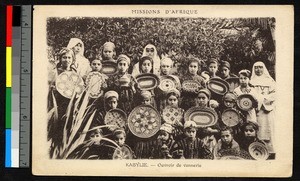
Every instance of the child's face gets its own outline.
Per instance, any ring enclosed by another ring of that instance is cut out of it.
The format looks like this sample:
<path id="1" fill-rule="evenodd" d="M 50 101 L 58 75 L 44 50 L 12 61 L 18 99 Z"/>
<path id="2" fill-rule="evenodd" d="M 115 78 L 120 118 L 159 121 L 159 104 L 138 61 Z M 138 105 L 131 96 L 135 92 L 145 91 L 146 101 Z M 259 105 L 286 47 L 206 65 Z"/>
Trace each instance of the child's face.
<path id="1" fill-rule="evenodd" d="M 146 56 L 148 56 L 152 58 L 154 57 L 154 48 L 146 48 Z"/>
<path id="2" fill-rule="evenodd" d="M 103 52 L 103 54 L 104 58 L 108 60 L 113 58 L 114 52 L 113 48 L 108 46 L 106 47 L 104 47 Z"/>
<path id="3" fill-rule="evenodd" d="M 199 108 L 200 106 L 202 108 L 207 106 L 209 100 L 207 96 L 205 96 L 207 95 L 203 93 L 199 93 L 197 97 L 196 102 Z"/>
<path id="4" fill-rule="evenodd" d="M 229 130 L 225 130 L 227 131 L 222 131 L 221 134 L 221 139 L 222 143 L 227 144 L 227 145 L 231 143 L 233 139 L 233 137 Z"/>
<path id="5" fill-rule="evenodd" d="M 236 103 L 232 100 L 224 100 L 224 105 L 229 108 L 233 108 L 235 104 Z"/>
<path id="6" fill-rule="evenodd" d="M 157 139 L 161 140 L 163 143 L 167 142 L 170 136 L 168 135 L 170 134 L 165 131 L 161 131 L 160 134 L 159 134 Z"/>
<path id="7" fill-rule="evenodd" d="M 65 53 L 63 56 L 62 54 L 61 62 L 63 67 L 68 67 L 72 64 L 73 60 L 73 57 L 71 53 L 72 52 L 69 52 Z"/>
<path id="8" fill-rule="evenodd" d="M 210 63 L 208 68 L 209 72 L 215 74 L 217 72 L 218 68 L 218 67 L 217 63 Z"/>
<path id="9" fill-rule="evenodd" d="M 152 65 L 150 60 L 145 60 L 142 64 L 142 72 L 145 73 L 150 73 L 151 69 L 152 69 Z"/>
<path id="10" fill-rule="evenodd" d="M 145 105 L 151 105 L 151 99 L 144 99 L 142 103 Z"/>
<path id="11" fill-rule="evenodd" d="M 193 139 L 196 138 L 196 132 L 197 132 L 195 128 L 186 128 L 185 131 L 186 138 L 187 136 L 189 139 Z"/>
<path id="12" fill-rule="evenodd" d="M 169 75 L 170 73 L 170 69 L 171 71 L 172 66 L 168 64 L 162 64 L 161 67 L 161 71 L 163 75 Z"/>
<path id="13" fill-rule="evenodd" d="M 189 73 L 193 75 L 196 75 L 198 71 L 199 67 L 198 68 L 198 63 L 196 62 L 191 62 L 189 65 Z"/>
<path id="14" fill-rule="evenodd" d="M 248 77 L 241 74 L 239 78 L 240 83 L 242 87 L 246 87 L 249 83 L 249 78 Z"/>
<path id="15" fill-rule="evenodd" d="M 248 125 L 247 125 L 244 130 L 245 137 L 248 138 L 255 138 L 256 136 L 256 130 L 252 127 L 254 126 Z"/>
<path id="16" fill-rule="evenodd" d="M 119 62 L 118 65 L 118 69 L 120 73 L 126 73 L 128 69 L 128 65 L 126 61 L 123 60 Z"/>
<path id="17" fill-rule="evenodd" d="M 90 141 L 91 139 L 94 143 L 95 144 L 100 144 L 101 138 L 101 134 L 99 132 L 95 132 L 91 134 L 90 137 Z"/>
<path id="18" fill-rule="evenodd" d="M 263 67 L 264 66 L 255 66 L 254 69 L 255 73 L 257 76 L 261 76 L 262 75 L 264 70 Z"/>
<path id="19" fill-rule="evenodd" d="M 77 54 L 81 51 L 82 47 L 82 45 L 83 44 L 79 43 L 73 47 L 73 50 L 75 54 Z"/>
<path id="20" fill-rule="evenodd" d="M 178 107 L 178 100 L 176 96 L 172 95 L 168 97 L 170 98 L 167 99 L 167 105 L 171 106 Z"/>
<path id="21" fill-rule="evenodd" d="M 115 140 L 114 140 L 119 146 L 123 146 L 125 142 L 126 137 L 124 137 L 126 136 L 122 133 L 115 135 Z"/>
<path id="22" fill-rule="evenodd" d="M 99 73 L 100 69 L 101 71 L 102 65 L 100 60 L 93 60 L 91 63 L 91 67 L 92 71 L 98 71 Z"/>
<path id="23" fill-rule="evenodd" d="M 222 67 L 221 72 L 221 76 L 224 78 L 228 77 L 230 73 L 230 70 L 226 67 Z"/>
<path id="24" fill-rule="evenodd" d="M 109 109 L 116 109 L 118 104 L 117 99 L 116 97 L 111 97 L 113 98 L 108 99 L 108 104 L 107 102 Z"/>

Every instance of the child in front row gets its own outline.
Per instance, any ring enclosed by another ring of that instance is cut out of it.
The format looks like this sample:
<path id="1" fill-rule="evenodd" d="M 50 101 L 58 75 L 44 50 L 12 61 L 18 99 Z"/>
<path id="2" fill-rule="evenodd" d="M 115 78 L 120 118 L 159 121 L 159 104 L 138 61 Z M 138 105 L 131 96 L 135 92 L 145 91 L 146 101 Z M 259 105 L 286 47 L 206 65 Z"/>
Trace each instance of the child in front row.
<path id="1" fill-rule="evenodd" d="M 171 152 L 173 156 L 173 158 L 177 158 L 194 159 L 199 159 L 209 158 L 211 154 L 211 153 L 201 140 L 200 138 L 196 137 L 197 131 L 197 126 L 195 122 L 193 121 L 186 121 L 184 125 L 184 131 L 185 137 L 181 140 L 174 144 L 174 145 Z"/>
<path id="2" fill-rule="evenodd" d="M 112 146 L 108 148 L 107 154 L 107 158 L 110 159 L 129 159 L 129 156 L 130 155 L 133 157 L 131 158 L 135 158 L 134 152 L 131 149 L 125 142 L 126 142 L 126 133 L 124 129 L 122 128 L 118 128 L 113 131 L 113 138 L 112 138 L 115 143 L 119 146 L 119 148 L 114 145 L 110 145 Z M 122 149 L 123 147 L 127 147 L 129 150 L 131 152 L 126 154 L 130 154 L 128 155 L 124 155 L 120 154 L 121 155 L 115 155 L 115 157 L 114 158 L 114 153 L 116 150 L 117 149 Z"/>
<path id="3" fill-rule="evenodd" d="M 157 139 L 157 143 L 152 149 L 150 158 L 155 159 L 168 159 L 172 158 L 172 156 L 170 152 L 170 150 L 174 144 L 175 142 L 173 138 L 173 129 L 172 125 L 168 124 L 169 123 L 164 123 L 163 126 L 162 124 L 158 133 Z"/>
<path id="4" fill-rule="evenodd" d="M 240 137 L 238 141 L 241 149 L 246 151 L 249 152 L 249 145 L 254 142 L 259 142 L 265 144 L 264 142 L 258 139 L 257 134 L 259 130 L 259 127 L 257 123 L 249 121 L 247 121 L 247 122 L 243 124 L 241 128 L 242 132 Z"/>
<path id="5" fill-rule="evenodd" d="M 229 127 L 226 126 L 222 128 L 221 129 L 220 131 L 221 139 L 219 139 L 217 144 L 216 145 L 214 149 L 214 156 L 218 158 L 218 157 L 222 156 L 222 152 L 223 153 L 226 151 L 232 151 L 238 155 L 240 151 L 240 148 L 238 143 L 234 140 L 233 135 L 233 130 Z"/>

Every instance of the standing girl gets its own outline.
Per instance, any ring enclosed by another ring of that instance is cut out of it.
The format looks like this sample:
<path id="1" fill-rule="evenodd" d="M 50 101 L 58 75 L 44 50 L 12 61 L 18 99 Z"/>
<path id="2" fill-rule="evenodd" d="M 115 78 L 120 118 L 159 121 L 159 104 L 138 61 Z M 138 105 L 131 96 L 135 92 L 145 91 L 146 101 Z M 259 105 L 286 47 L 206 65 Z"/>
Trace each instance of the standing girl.
<path id="1" fill-rule="evenodd" d="M 253 98 L 257 100 L 258 96 L 257 97 L 257 92 L 254 87 L 251 87 L 249 83 L 250 79 L 251 72 L 249 70 L 243 69 L 245 70 L 241 70 L 239 73 L 240 86 L 234 89 L 234 94 L 237 96 L 239 96 L 243 94 L 249 94 L 253 96 Z M 255 108 L 252 108 L 244 114 L 246 114 L 246 120 L 248 121 L 257 122 L 256 115 L 256 113 Z"/>
<path id="2" fill-rule="evenodd" d="M 193 80 L 197 82 L 204 88 L 206 87 L 205 82 L 203 77 L 198 74 L 201 70 L 200 65 L 200 60 L 199 60 L 195 58 L 190 58 L 192 59 L 189 59 L 188 67 L 188 71 L 187 74 L 182 77 L 181 82 L 182 83 L 185 81 L 189 80 Z M 182 107 L 185 111 L 186 110 L 194 106 L 196 106 L 195 97 L 196 99 L 197 95 L 196 93 L 186 92 L 183 91 L 182 94 L 182 98 L 181 109 Z"/>
<path id="3" fill-rule="evenodd" d="M 128 68 L 130 64 L 130 58 L 123 54 L 120 54 L 117 60 L 118 72 L 114 77 L 109 78 L 108 83 L 108 89 L 113 90 L 114 90 L 118 93 L 119 97 L 119 104 L 120 108 L 128 114 L 130 113 L 133 108 L 134 104 L 134 95 L 136 92 L 137 88 L 137 84 L 135 79 L 129 74 L 128 73 Z"/>
<path id="4" fill-rule="evenodd" d="M 73 50 L 75 54 L 76 59 L 74 64 L 77 70 L 77 73 L 84 79 L 85 79 L 87 75 L 90 71 L 90 63 L 86 57 L 85 59 L 84 52 L 84 46 L 83 41 L 77 38 L 71 38 L 67 46 L 67 48 L 69 48 Z"/>

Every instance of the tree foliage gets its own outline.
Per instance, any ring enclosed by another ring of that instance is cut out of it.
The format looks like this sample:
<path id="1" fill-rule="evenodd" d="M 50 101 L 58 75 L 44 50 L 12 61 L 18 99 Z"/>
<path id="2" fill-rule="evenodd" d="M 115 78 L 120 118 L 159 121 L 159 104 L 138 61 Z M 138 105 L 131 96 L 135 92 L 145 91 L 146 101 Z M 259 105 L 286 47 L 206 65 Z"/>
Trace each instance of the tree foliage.
<path id="1" fill-rule="evenodd" d="M 204 62 L 212 58 L 229 61 L 232 65 L 233 72 L 237 73 L 240 69 L 245 68 L 250 70 L 254 62 L 258 60 L 265 62 L 266 66 L 270 70 L 270 74 L 274 77 L 275 53 L 275 40 L 273 40 L 272 33 L 275 28 L 275 18 L 248 18 L 244 19 L 206 18 L 84 18 L 74 17 L 72 18 L 49 18 L 47 21 L 47 42 L 49 47 L 49 59 L 55 59 L 55 54 L 63 47 L 67 46 L 69 40 L 74 37 L 82 39 L 85 45 L 85 56 L 90 59 L 99 58 L 101 53 L 101 47 L 105 42 L 110 41 L 115 43 L 117 55 L 123 53 L 127 55 L 133 60 L 132 64 L 138 61 L 142 54 L 143 48 L 146 44 L 151 43 L 156 46 L 160 56 L 167 56 L 172 58 L 177 66 L 179 74 L 183 74 L 186 69 L 186 58 L 191 56 L 199 58 Z"/>

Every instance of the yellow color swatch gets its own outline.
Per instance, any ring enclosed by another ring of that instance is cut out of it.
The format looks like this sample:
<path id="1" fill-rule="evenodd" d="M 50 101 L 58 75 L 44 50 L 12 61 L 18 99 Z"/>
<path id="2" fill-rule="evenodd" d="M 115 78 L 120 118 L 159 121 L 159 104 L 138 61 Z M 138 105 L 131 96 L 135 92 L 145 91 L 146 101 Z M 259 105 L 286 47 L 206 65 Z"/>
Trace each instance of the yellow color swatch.
<path id="1" fill-rule="evenodd" d="M 12 47 L 6 47 L 6 87 L 11 87 L 12 81 Z"/>

